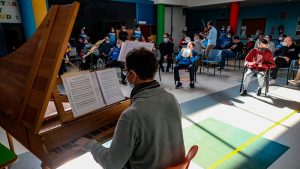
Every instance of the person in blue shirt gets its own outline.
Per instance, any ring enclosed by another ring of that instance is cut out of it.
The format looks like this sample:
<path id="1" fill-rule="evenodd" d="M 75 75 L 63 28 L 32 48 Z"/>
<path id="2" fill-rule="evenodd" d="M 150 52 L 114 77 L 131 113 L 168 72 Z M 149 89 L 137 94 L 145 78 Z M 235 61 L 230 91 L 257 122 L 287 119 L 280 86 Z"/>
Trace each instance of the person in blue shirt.
<path id="1" fill-rule="evenodd" d="M 190 87 L 193 88 L 194 88 L 194 75 L 195 71 L 194 69 L 194 65 L 198 59 L 198 55 L 196 51 L 194 49 L 195 45 L 193 42 L 189 42 L 187 46 L 189 48 L 183 49 L 179 52 L 179 53 L 176 58 L 178 65 L 174 67 L 174 77 L 176 85 L 175 89 L 176 88 L 177 89 L 182 87 L 182 83 L 180 82 L 179 71 L 181 69 L 189 69 L 190 77 Z"/>
<path id="2" fill-rule="evenodd" d="M 88 36 L 85 34 L 85 30 L 83 29 L 82 28 L 79 36 L 84 42 L 86 40 Z"/>
<path id="3" fill-rule="evenodd" d="M 122 84 L 126 85 L 127 84 L 126 77 L 126 76 L 123 71 L 125 68 L 125 63 L 123 62 L 118 61 L 119 55 L 120 54 L 122 41 L 118 39 L 116 45 L 109 54 L 108 59 L 106 64 L 106 68 L 108 68 L 119 67 L 121 70 L 121 74 Z"/>
<path id="4" fill-rule="evenodd" d="M 136 29 L 133 34 L 133 38 L 136 39 L 138 39 L 138 41 L 142 41 L 142 34 L 140 28 L 139 24 L 138 26 L 137 24 Z"/>
<path id="5" fill-rule="evenodd" d="M 109 37 L 110 43 L 112 46 L 116 46 L 117 37 L 115 31 L 114 27 L 112 27 L 110 32 L 109 32 L 107 36 Z"/>

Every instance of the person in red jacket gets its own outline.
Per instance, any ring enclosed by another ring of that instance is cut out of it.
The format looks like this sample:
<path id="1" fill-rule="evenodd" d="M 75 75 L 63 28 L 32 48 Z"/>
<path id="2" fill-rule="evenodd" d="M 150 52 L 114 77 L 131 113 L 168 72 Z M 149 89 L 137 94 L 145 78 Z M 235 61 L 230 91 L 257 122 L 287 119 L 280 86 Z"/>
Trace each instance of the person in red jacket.
<path id="1" fill-rule="evenodd" d="M 267 70 L 276 66 L 274 60 L 272 53 L 268 48 L 268 41 L 265 39 L 263 39 L 257 48 L 252 49 L 248 54 L 245 59 L 245 65 L 248 69 L 244 76 L 243 87 L 243 89 L 240 94 L 241 96 L 245 96 L 247 93 L 247 89 L 250 82 L 254 74 L 257 74 L 257 76 L 259 87 L 257 93 L 258 96 L 262 95 L 261 94 L 261 90 L 264 84 L 264 74 L 265 76 Z"/>

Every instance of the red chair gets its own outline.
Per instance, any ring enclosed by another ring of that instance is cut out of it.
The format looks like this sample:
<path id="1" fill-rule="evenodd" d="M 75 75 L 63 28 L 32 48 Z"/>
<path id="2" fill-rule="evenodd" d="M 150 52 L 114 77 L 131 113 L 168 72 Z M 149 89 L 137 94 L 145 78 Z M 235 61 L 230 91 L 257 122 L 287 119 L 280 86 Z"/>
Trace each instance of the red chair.
<path id="1" fill-rule="evenodd" d="M 197 153 L 198 149 L 198 147 L 199 146 L 195 145 L 191 147 L 183 163 L 179 164 L 179 165 L 167 168 L 168 169 L 188 169 L 190 164 L 190 161 L 194 158 Z"/>

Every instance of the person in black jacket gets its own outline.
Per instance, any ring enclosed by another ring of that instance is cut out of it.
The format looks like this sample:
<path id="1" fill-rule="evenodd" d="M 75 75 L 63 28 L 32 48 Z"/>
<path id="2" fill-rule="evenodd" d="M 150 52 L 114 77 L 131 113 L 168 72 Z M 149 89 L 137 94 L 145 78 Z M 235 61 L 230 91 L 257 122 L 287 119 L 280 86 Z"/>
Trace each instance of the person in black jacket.
<path id="1" fill-rule="evenodd" d="M 234 36 L 232 43 L 231 41 L 230 44 L 226 47 L 229 49 L 223 49 L 222 52 L 222 63 L 221 68 L 223 69 L 225 65 L 225 59 L 230 58 L 234 58 L 236 57 L 238 52 L 240 52 L 241 53 L 243 49 L 243 44 L 244 43 L 240 42 L 239 36 Z"/>
<path id="2" fill-rule="evenodd" d="M 128 33 L 126 31 L 126 27 L 124 26 L 122 26 L 121 31 L 119 33 L 119 39 L 124 42 L 127 40 L 128 40 Z"/>
<path id="3" fill-rule="evenodd" d="M 271 77 L 274 81 L 277 77 L 278 71 L 280 68 L 289 67 L 291 62 L 291 60 L 297 60 L 298 58 L 299 50 L 296 45 L 293 44 L 293 40 L 292 37 L 286 37 L 284 40 L 283 44 L 282 42 L 282 47 L 277 51 L 275 53 L 276 58 L 275 59 L 276 67 L 272 70 L 271 75 Z M 273 81 L 269 82 L 271 83 L 271 84 L 275 82 Z"/>
<path id="4" fill-rule="evenodd" d="M 160 67 L 163 73 L 165 71 L 163 66 L 163 62 L 166 61 L 167 61 L 167 67 L 166 72 L 169 72 L 169 68 L 171 67 L 172 60 L 172 56 L 174 51 L 173 46 L 174 48 L 174 44 L 169 40 L 168 34 L 165 33 L 163 36 L 163 42 L 159 45 L 159 49 L 161 54 L 161 57 L 159 63 Z"/>

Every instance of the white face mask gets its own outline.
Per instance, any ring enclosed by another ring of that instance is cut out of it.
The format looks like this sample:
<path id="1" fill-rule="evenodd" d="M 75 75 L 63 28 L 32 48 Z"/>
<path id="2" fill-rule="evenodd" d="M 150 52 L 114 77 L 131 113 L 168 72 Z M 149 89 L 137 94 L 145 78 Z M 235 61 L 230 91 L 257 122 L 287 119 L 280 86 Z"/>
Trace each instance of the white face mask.
<path id="1" fill-rule="evenodd" d="M 169 41 L 168 38 L 163 38 L 164 43 L 167 43 Z"/>
<path id="2" fill-rule="evenodd" d="M 279 40 L 282 41 L 284 39 L 281 37 L 279 37 Z"/>
<path id="3" fill-rule="evenodd" d="M 228 38 L 231 38 L 231 35 L 227 35 Z"/>
<path id="4" fill-rule="evenodd" d="M 119 48 L 122 46 L 119 44 L 115 45 Z"/>
<path id="5" fill-rule="evenodd" d="M 253 38 L 249 38 L 249 41 L 253 41 L 254 39 Z"/>
<path id="6" fill-rule="evenodd" d="M 195 43 L 196 42 L 199 42 L 199 38 L 194 38 Z"/>
<path id="7" fill-rule="evenodd" d="M 287 46 L 287 42 L 282 42 L 282 44 L 281 42 L 282 46 Z"/>

